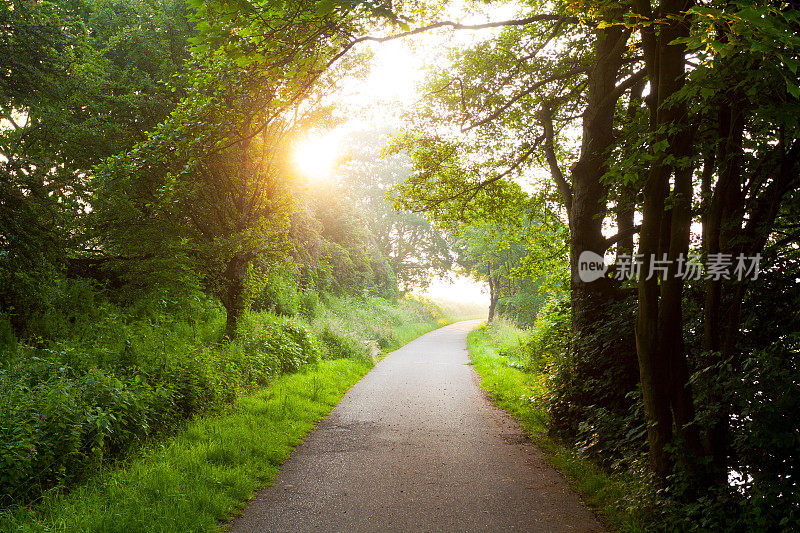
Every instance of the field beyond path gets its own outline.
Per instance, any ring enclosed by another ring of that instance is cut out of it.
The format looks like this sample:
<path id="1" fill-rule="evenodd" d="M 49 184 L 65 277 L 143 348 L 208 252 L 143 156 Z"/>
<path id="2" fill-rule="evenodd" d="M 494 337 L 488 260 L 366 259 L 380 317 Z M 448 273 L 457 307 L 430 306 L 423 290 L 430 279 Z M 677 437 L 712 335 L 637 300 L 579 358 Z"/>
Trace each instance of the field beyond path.
<path id="1" fill-rule="evenodd" d="M 447 326 L 423 336 L 387 356 L 348 393 L 327 419 L 320 423 L 283 466 L 273 486 L 261 491 L 229 529 L 234 532 L 277 531 L 502 531 L 583 532 L 605 530 L 507 414 L 494 407 L 479 388 L 478 377 L 468 364 L 465 336 L 479 322 L 469 321 Z"/>

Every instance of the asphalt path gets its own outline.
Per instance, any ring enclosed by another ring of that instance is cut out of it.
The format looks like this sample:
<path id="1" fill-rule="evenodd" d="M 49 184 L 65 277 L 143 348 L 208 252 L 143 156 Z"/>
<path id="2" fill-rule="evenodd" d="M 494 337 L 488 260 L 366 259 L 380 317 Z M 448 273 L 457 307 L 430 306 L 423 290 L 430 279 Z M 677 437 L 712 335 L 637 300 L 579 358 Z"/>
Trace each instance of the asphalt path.
<path id="1" fill-rule="evenodd" d="M 481 391 L 478 376 L 467 362 L 466 335 L 480 320 L 446 326 L 425 335 L 385 357 L 347 393 L 341 403 L 310 434 L 281 469 L 273 485 L 259 492 L 240 517 L 229 525 L 232 532 L 333 531 L 479 531 L 596 532 L 605 530 L 507 414 L 493 406 Z"/>

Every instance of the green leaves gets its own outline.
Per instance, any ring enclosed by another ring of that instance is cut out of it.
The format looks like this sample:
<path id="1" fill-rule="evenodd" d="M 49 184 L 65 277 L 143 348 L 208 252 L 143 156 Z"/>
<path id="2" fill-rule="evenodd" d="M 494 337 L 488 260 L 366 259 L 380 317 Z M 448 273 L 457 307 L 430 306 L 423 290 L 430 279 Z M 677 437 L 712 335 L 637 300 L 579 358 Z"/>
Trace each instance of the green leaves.
<path id="1" fill-rule="evenodd" d="M 800 88 L 796 80 L 790 80 L 789 78 L 785 78 L 786 85 L 788 93 L 796 99 L 800 99 Z"/>

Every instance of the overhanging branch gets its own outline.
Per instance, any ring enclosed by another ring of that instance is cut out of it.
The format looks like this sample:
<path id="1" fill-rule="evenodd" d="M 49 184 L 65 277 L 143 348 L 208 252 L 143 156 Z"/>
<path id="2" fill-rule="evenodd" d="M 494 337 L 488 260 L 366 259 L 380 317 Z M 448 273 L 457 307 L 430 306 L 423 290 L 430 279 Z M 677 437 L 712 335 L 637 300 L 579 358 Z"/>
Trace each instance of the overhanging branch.
<path id="1" fill-rule="evenodd" d="M 612 236 L 604 239 L 603 244 L 603 252 L 609 248 L 613 245 L 617 243 L 621 240 L 632 236 L 633 235 L 638 234 L 641 228 L 641 225 L 636 225 L 624 230 L 623 230 Z"/>

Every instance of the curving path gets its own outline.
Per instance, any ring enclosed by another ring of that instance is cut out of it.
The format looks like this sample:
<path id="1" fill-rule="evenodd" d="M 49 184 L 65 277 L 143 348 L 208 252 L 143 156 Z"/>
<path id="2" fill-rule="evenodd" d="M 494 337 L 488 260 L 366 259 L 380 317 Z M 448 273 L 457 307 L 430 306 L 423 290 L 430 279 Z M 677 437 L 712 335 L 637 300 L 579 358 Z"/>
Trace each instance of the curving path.
<path id="1" fill-rule="evenodd" d="M 448 326 L 425 335 L 385 357 L 370 373 L 351 389 L 327 419 L 321 422 L 285 463 L 273 486 L 260 491 L 240 518 L 231 523 L 230 532 L 319 531 L 481 531 L 584 532 L 605 530 L 507 414 L 492 406 L 479 388 L 477 375 L 467 363 L 466 334 L 481 321 L 469 321 Z"/>

